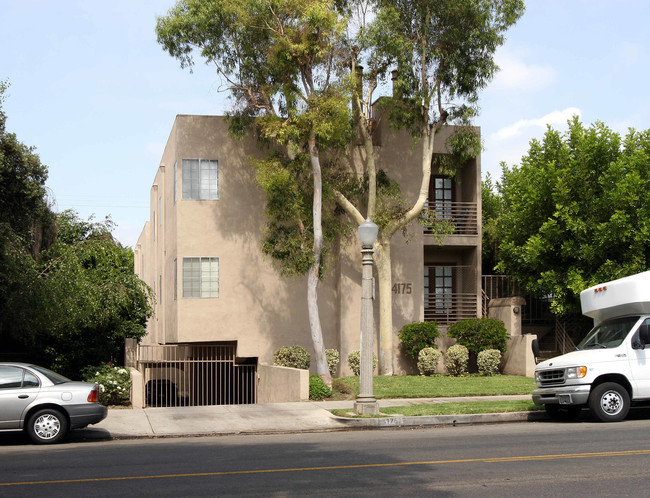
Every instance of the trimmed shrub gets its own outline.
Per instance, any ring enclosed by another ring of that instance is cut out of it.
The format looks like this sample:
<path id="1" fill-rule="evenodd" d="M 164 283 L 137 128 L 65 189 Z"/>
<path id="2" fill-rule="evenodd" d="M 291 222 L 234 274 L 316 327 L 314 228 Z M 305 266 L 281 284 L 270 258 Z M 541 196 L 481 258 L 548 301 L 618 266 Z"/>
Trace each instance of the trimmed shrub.
<path id="1" fill-rule="evenodd" d="M 308 351 L 302 346 L 295 345 L 293 346 L 287 346 L 279 348 L 274 355 L 274 365 L 279 366 L 303 369 L 309 369 L 310 365 L 310 356 Z"/>
<path id="2" fill-rule="evenodd" d="M 422 349 L 419 353 L 418 358 L 418 362 L 417 366 L 419 371 L 421 375 L 431 375 L 435 373 L 438 364 L 442 356 L 442 354 L 437 350 L 430 347 Z"/>
<path id="3" fill-rule="evenodd" d="M 335 374 L 340 360 L 339 351 L 335 349 L 326 349 L 326 357 L 329 371 L 332 376 L 336 375 Z"/>
<path id="4" fill-rule="evenodd" d="M 407 356 L 417 360 L 420 351 L 425 348 L 432 348 L 437 349 L 435 342 L 440 335 L 437 325 L 433 322 L 416 322 L 404 326 L 399 333 L 399 338 L 402 343 L 404 349 Z"/>
<path id="5" fill-rule="evenodd" d="M 324 398 L 330 397 L 332 395 L 332 391 L 325 383 L 319 375 L 313 374 L 315 375 L 310 375 L 309 382 L 309 399 L 314 400 L 320 400 Z"/>
<path id="6" fill-rule="evenodd" d="M 455 344 L 448 349 L 445 355 L 445 360 L 448 373 L 453 376 L 459 376 L 467 373 L 468 369 L 469 352 L 467 348 L 460 344 Z"/>
<path id="7" fill-rule="evenodd" d="M 508 333 L 502 321 L 492 318 L 481 318 L 479 319 L 468 319 L 452 324 L 448 327 L 447 336 L 456 339 L 458 343 L 466 347 L 470 353 L 477 355 L 480 351 L 487 349 L 496 349 L 504 353 L 507 349 L 507 345 Z"/>
<path id="8" fill-rule="evenodd" d="M 348 365 L 352 370 L 354 375 L 359 376 L 360 374 L 360 351 L 356 350 L 349 353 L 348 358 Z M 377 364 L 377 357 L 373 352 L 373 374 Z"/>
<path id="9" fill-rule="evenodd" d="M 83 377 L 86 382 L 97 382 L 99 389 L 99 402 L 104 405 L 125 405 L 129 404 L 131 383 L 130 374 L 127 368 L 115 366 L 110 363 L 96 367 L 87 367 L 84 371 Z"/>
<path id="10" fill-rule="evenodd" d="M 482 375 L 492 376 L 499 373 L 499 368 L 502 356 L 502 354 L 499 350 L 493 349 L 487 349 L 478 353 L 477 360 L 478 371 Z"/>

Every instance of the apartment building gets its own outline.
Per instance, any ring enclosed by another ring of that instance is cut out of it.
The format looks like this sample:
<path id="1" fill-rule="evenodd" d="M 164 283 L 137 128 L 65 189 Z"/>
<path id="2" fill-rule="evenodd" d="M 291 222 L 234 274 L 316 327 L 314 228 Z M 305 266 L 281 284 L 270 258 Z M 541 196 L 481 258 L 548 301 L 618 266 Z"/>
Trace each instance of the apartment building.
<path id="1" fill-rule="evenodd" d="M 141 344 L 191 348 L 210 347 L 229 348 L 226 355 L 233 366 L 248 366 L 252 372 L 261 364 L 273 364 L 273 353 L 281 346 L 302 345 L 313 353 L 307 311 L 306 278 L 287 278 L 280 276 L 272 261 L 261 253 L 264 196 L 255 183 L 250 158 L 263 154 L 253 136 L 240 140 L 230 138 L 224 116 L 177 115 L 150 192 L 150 214 L 135 248 L 135 272 L 156 292 L 155 314 L 148 324 L 148 332 Z M 481 316 L 481 184 L 480 157 L 468 162 L 453 179 L 440 174 L 434 164 L 428 203 L 443 218 L 453 221 L 456 231 L 441 242 L 416 223 L 409 227 L 407 238 L 398 233 L 393 240 L 393 300 L 395 372 L 412 373 L 414 366 L 403 356 L 396 334 L 404 324 L 425 320 L 435 321 L 442 327 L 461 319 Z M 342 241 L 317 292 L 325 347 L 340 350 L 340 374 L 349 374 L 346 359 L 349 352 L 360 348 L 361 259 L 358 240 Z M 421 152 L 408 135 L 381 125 L 376 138 L 378 165 L 400 184 L 404 194 L 414 201 L 420 188 Z M 444 143 L 451 129 L 442 129 L 437 140 L 437 154 L 445 154 Z"/>

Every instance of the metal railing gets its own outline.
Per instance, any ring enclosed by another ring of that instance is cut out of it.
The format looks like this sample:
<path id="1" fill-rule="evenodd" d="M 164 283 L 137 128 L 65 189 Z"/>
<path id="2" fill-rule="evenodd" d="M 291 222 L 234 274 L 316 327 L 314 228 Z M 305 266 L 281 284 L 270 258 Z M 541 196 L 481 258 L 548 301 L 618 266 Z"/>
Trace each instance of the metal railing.
<path id="1" fill-rule="evenodd" d="M 555 317 L 550 311 L 550 299 L 537 298 L 530 295 L 516 282 L 512 276 L 506 275 L 482 275 L 482 288 L 485 295 L 485 305 L 492 299 L 510 297 L 523 297 L 526 302 L 522 309 L 522 323 L 527 324 L 535 324 L 555 321 Z"/>
<path id="2" fill-rule="evenodd" d="M 464 319 L 473 318 L 477 318 L 478 306 L 477 302 L 478 296 L 474 293 L 459 293 L 439 294 L 429 293 L 424 295 L 424 320 L 435 322 L 441 325 L 448 325 Z"/>
<path id="3" fill-rule="evenodd" d="M 436 202 L 430 203 L 428 201 L 425 207 L 435 212 L 435 218 L 442 221 L 449 221 L 453 224 L 454 230 L 453 235 L 478 235 L 478 204 L 475 202 Z M 434 231 L 430 228 L 425 226 L 424 233 L 429 234 Z"/>
<path id="4" fill-rule="evenodd" d="M 256 364 L 237 364 L 235 354 L 236 348 L 235 344 L 211 345 L 139 345 L 137 364 L 144 377 L 145 398 L 147 406 L 192 406 L 234 404 L 251 404 L 256 402 L 257 372 Z"/>
<path id="5" fill-rule="evenodd" d="M 565 354 L 576 349 L 576 345 L 569 335 L 566 329 L 567 324 L 565 322 L 555 321 L 555 349 L 560 355 Z"/>

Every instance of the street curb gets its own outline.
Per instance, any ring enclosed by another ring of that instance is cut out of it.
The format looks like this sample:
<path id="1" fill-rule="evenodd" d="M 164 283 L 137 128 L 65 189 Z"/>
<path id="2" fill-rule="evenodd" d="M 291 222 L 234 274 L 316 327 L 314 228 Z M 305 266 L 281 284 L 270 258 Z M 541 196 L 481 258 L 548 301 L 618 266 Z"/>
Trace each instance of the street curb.
<path id="1" fill-rule="evenodd" d="M 232 431 L 217 431 L 200 433 L 181 430 L 173 433 L 159 434 L 141 434 L 110 432 L 104 429 L 86 429 L 79 431 L 75 431 L 80 437 L 76 440 L 116 440 L 139 439 L 157 439 L 191 437 L 217 437 L 241 435 L 261 435 L 340 432 L 362 430 L 398 429 L 471 425 L 545 421 L 549 420 L 547 414 L 542 411 L 527 412 L 493 413 L 462 415 L 410 416 L 401 416 L 370 418 L 350 418 L 331 415 L 332 419 L 336 424 L 329 427 L 285 429 L 263 429 Z"/>
<path id="2" fill-rule="evenodd" d="M 347 425 L 352 428 L 375 428 L 379 429 L 386 428 L 450 426 L 480 424 L 488 424 L 514 422 L 532 422 L 544 420 L 548 420 L 547 413 L 540 411 L 535 411 L 531 412 L 489 413 L 480 414 L 458 415 L 416 416 L 403 416 L 368 418 L 349 418 L 336 416 L 336 418 Z"/>

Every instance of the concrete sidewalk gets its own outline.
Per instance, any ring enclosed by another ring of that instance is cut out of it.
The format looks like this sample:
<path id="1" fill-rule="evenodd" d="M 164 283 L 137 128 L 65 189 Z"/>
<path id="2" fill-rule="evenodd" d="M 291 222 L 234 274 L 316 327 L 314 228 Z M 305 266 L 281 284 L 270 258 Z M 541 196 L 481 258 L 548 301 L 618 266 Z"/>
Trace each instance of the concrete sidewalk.
<path id="1" fill-rule="evenodd" d="M 547 417 L 544 412 L 528 412 L 493 414 L 407 417 L 399 416 L 360 419 L 336 417 L 328 410 L 353 408 L 354 400 L 342 401 L 300 402 L 244 405 L 224 405 L 180 408 L 110 409 L 108 416 L 105 420 L 84 430 L 83 437 L 96 438 L 138 438 L 246 434 L 287 433 L 337 431 L 370 428 L 386 428 L 415 427 L 537 420 Z M 380 407 L 485 400 L 531 400 L 530 395 L 518 396 L 507 396 L 439 398 L 395 399 L 377 401 Z"/>

